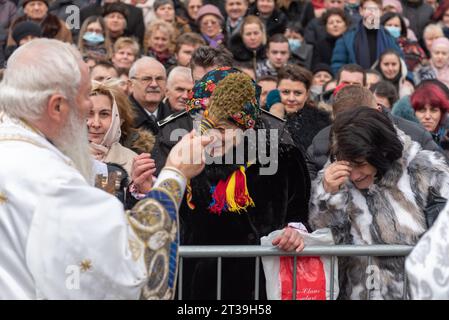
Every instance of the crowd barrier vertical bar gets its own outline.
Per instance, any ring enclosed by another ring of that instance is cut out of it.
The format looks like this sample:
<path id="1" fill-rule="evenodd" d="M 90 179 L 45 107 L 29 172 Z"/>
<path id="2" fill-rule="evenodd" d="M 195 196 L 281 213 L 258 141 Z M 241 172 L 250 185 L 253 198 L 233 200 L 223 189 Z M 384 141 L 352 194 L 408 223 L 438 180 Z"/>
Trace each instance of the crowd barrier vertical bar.
<path id="1" fill-rule="evenodd" d="M 259 287 L 260 269 L 260 256 L 257 256 L 255 262 L 255 300 L 259 300 Z"/>
<path id="2" fill-rule="evenodd" d="M 222 257 L 217 257 L 217 300 L 221 300 L 221 295 L 222 277 Z"/>
<path id="3" fill-rule="evenodd" d="M 368 274 L 366 272 L 368 270 L 365 270 L 366 277 L 365 284 L 367 288 L 366 287 L 367 291 L 367 300 L 370 300 L 370 294 L 371 290 L 368 286 Z M 367 267 L 371 266 L 372 262 L 372 256 L 368 256 L 368 262 Z"/>
<path id="4" fill-rule="evenodd" d="M 403 300 L 408 300 L 408 280 L 406 272 L 405 265 L 404 266 L 404 279 L 403 296 Z"/>
<path id="5" fill-rule="evenodd" d="M 182 300 L 182 295 L 183 277 L 183 259 L 181 256 L 179 259 L 179 264 L 178 287 L 178 300 Z"/>
<path id="6" fill-rule="evenodd" d="M 335 275 L 334 270 L 335 260 L 335 256 L 331 256 L 331 274 L 330 293 L 330 300 L 334 300 L 334 277 Z"/>

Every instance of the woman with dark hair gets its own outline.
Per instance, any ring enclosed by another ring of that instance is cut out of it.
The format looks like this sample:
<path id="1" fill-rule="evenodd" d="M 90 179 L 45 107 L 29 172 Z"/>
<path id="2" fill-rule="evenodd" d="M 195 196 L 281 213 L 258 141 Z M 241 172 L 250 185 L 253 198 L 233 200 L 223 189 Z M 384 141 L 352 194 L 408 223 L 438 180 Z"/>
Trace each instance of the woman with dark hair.
<path id="1" fill-rule="evenodd" d="M 317 108 L 310 98 L 313 79 L 312 73 L 306 69 L 295 65 L 287 65 L 280 70 L 278 74 L 278 83 L 277 88 L 280 92 L 281 102 L 284 106 L 287 121 L 286 125 L 297 147 L 303 150 L 307 150 L 316 134 L 322 129 L 331 124 L 330 115 L 328 112 Z"/>
<path id="2" fill-rule="evenodd" d="M 381 18 L 381 23 L 390 34 L 394 38 L 395 38 L 399 46 L 402 50 L 404 54 L 404 59 L 406 64 L 409 71 L 413 71 L 417 65 L 420 65 L 426 57 L 426 54 L 417 41 L 413 41 L 407 37 L 407 27 L 403 17 L 398 13 L 390 12 L 386 12 Z"/>
<path id="3" fill-rule="evenodd" d="M 324 32 L 317 35 L 317 45 L 314 49 L 314 54 L 313 65 L 315 66 L 319 63 L 323 63 L 331 65 L 332 54 L 337 40 L 346 32 L 351 23 L 348 18 L 344 11 L 336 8 L 331 8 L 326 11 L 321 18 L 322 23 L 324 26 Z"/>
<path id="4" fill-rule="evenodd" d="M 187 15 L 187 20 L 189 25 L 192 32 L 199 33 L 200 31 L 198 25 L 196 21 L 199 9 L 203 6 L 203 0 L 188 0 L 184 2 L 186 3 L 185 4 Z"/>
<path id="5" fill-rule="evenodd" d="M 432 82 L 425 82 L 420 85 L 412 95 L 410 99 L 411 105 L 414 110 L 415 115 L 424 128 L 431 133 L 436 143 L 438 143 L 449 155 L 449 138 L 447 135 L 448 130 L 447 115 L 449 108 L 449 100 L 447 93 L 438 85 Z"/>
<path id="6" fill-rule="evenodd" d="M 289 21 L 286 30 L 284 34 L 289 42 L 290 54 L 290 60 L 292 64 L 297 64 L 310 70 L 312 68 L 312 64 L 314 47 L 311 45 L 306 43 L 304 39 L 304 32 L 303 25 L 298 21 Z"/>
<path id="7" fill-rule="evenodd" d="M 407 80 L 408 72 L 405 62 L 395 50 L 388 49 L 381 55 L 378 61 L 374 64 L 372 68 L 380 72 L 384 80 L 391 82 L 395 87 L 399 94 L 400 98 L 409 95 L 413 92 L 414 88 L 411 82 Z"/>
<path id="8" fill-rule="evenodd" d="M 355 245 L 393 244 L 398 245 L 415 245 L 427 228 L 424 210 L 428 202 L 429 188 L 432 187 L 445 198 L 449 198 L 449 170 L 443 155 L 436 152 L 422 151 L 420 145 L 395 127 L 386 115 L 370 107 L 360 107 L 339 113 L 334 121 L 331 133 L 330 163 L 320 172 L 312 184 L 312 193 L 310 205 L 309 222 L 313 229 L 330 228 L 336 244 Z M 402 299 L 404 295 L 404 258 L 375 257 L 369 262 L 367 257 L 339 258 L 340 292 L 339 299 Z M 367 289 L 367 274 L 372 274 L 373 266 L 376 271 L 376 286 Z"/>

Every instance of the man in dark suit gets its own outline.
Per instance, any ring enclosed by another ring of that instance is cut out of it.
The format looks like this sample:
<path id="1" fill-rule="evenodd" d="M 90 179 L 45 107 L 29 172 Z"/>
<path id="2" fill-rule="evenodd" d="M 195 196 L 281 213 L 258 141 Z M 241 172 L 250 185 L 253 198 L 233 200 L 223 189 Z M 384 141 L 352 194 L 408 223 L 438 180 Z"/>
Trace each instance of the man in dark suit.
<path id="1" fill-rule="evenodd" d="M 165 118 L 171 114 L 170 108 L 161 101 L 165 98 L 167 74 L 164 66 L 154 58 L 146 57 L 142 57 L 134 63 L 130 70 L 129 75 L 131 82 L 131 90 L 132 94 L 130 97 L 136 117 L 134 124 L 134 128 L 141 128 L 150 132 L 156 135 L 159 130 L 157 122 Z"/>
<path id="2" fill-rule="evenodd" d="M 127 26 L 125 33 L 128 36 L 132 36 L 136 37 L 141 45 L 143 44 L 143 40 L 145 31 L 145 26 L 143 17 L 143 13 L 142 9 L 128 4 L 124 4 L 126 7 L 128 13 Z M 91 16 L 102 16 L 102 11 L 105 4 L 111 3 L 120 2 L 119 0 L 97 0 L 97 2 L 82 9 L 80 12 L 81 25 L 85 19 Z"/>

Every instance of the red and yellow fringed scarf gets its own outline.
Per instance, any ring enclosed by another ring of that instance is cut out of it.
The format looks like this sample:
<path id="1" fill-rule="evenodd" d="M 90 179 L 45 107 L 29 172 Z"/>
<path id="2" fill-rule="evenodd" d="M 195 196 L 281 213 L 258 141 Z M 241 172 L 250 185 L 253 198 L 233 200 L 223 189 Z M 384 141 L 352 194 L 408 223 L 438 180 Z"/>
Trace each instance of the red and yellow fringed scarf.
<path id="1" fill-rule="evenodd" d="M 211 189 L 212 201 L 208 208 L 211 213 L 220 214 L 226 211 L 241 213 L 242 210 L 246 212 L 248 207 L 254 207 L 255 205 L 248 191 L 246 175 L 245 171 L 249 165 L 245 166 L 240 166 L 240 168 L 232 173 L 226 180 L 220 180 L 216 186 Z M 189 182 L 187 189 L 187 203 L 190 209 L 195 209 L 195 206 L 192 202 L 192 190 Z"/>

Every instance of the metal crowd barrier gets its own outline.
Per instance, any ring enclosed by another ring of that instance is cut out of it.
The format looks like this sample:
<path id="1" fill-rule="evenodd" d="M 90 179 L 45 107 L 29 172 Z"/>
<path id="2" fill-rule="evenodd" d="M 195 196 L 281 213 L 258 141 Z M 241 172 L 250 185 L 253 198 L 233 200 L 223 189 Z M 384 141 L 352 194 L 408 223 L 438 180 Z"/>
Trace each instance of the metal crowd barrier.
<path id="1" fill-rule="evenodd" d="M 267 246 L 235 246 L 179 246 L 179 258 L 178 299 L 182 300 L 183 258 L 217 258 L 217 300 L 221 300 L 221 290 L 222 258 L 240 258 L 255 257 L 255 300 L 259 300 L 259 286 L 260 258 L 264 256 L 294 256 L 294 265 L 296 265 L 297 257 L 306 256 L 331 256 L 331 274 L 330 295 L 332 300 L 337 299 L 334 296 L 334 274 L 335 257 L 352 256 L 368 256 L 368 265 L 371 265 L 372 257 L 406 257 L 411 251 L 414 246 L 398 245 L 344 245 L 322 246 L 312 246 L 306 247 L 301 253 L 280 251 L 277 247 Z M 294 276 L 292 295 L 292 300 L 296 300 L 296 268 L 293 268 L 293 278 Z M 407 280 L 404 267 L 404 279 L 403 300 L 407 299 Z M 370 297 L 369 289 L 367 292 L 367 301 Z"/>

